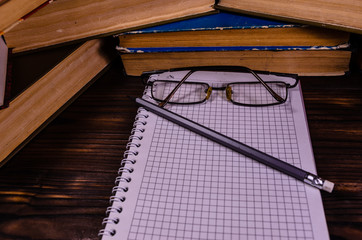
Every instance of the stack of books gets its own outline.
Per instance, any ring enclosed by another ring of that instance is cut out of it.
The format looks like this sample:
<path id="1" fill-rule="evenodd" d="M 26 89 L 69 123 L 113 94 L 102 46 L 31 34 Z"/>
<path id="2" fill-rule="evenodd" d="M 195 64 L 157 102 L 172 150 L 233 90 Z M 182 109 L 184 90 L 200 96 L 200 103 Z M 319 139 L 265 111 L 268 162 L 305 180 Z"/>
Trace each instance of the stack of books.
<path id="1" fill-rule="evenodd" d="M 191 18 L 215 12 L 213 0 L 202 0 L 198 1 L 190 0 L 179 1 L 175 0 L 135 0 L 131 1 L 117 0 L 85 0 L 81 1 L 65 0 L 49 1 L 41 0 L 37 1 L 9 0 L 0 2 L 0 49 L 1 53 L 0 62 L 0 95 L 2 106 L 8 108 L 0 109 L 0 165 L 13 156 L 17 151 L 58 114 L 96 79 L 113 60 L 116 52 L 113 45 L 107 46 L 108 42 L 103 37 L 130 30 L 187 18 Z M 9 75 L 7 58 L 7 51 L 12 52 L 14 59 L 18 54 L 24 56 L 37 51 L 50 50 L 61 45 L 69 44 L 76 42 L 83 43 L 77 49 L 18 96 L 8 96 L 10 81 L 5 75 Z M 113 47 L 110 54 L 109 47 Z"/>
<path id="2" fill-rule="evenodd" d="M 10 85 L 8 79 L 7 52 L 25 55 L 32 52 L 56 47 L 77 42 L 83 43 L 77 50 L 17 97 L 12 96 L 9 107 L 0 110 L 1 129 L 3 142 L 0 142 L 1 161 L 19 149 L 19 144 L 34 136 L 34 132 L 75 97 L 114 59 L 104 48 L 103 36 L 118 36 L 119 42 L 118 46 L 126 73 L 130 75 L 139 75 L 144 71 L 181 67 L 207 65 L 239 65 L 258 70 L 277 72 L 294 73 L 301 75 L 340 75 L 348 71 L 351 52 L 348 46 L 350 33 L 362 34 L 362 6 L 358 1 L 348 0 L 338 3 L 325 0 L 319 1 L 293 1 L 292 5 L 283 1 L 267 1 L 193 0 L 131 0 L 85 0 L 81 1 L 65 0 L 39 0 L 35 1 L 13 0 L 0 1 L 0 34 L 1 38 L 0 77 L 0 104 L 7 106 L 10 98 L 7 93 Z M 15 120 L 19 130 L 23 125 L 25 135 L 20 135 L 14 131 L 6 131 Z M 48 101 L 49 94 L 54 88 L 59 96 L 52 102 Z M 25 114 L 33 115 L 29 109 L 44 117 L 29 119 Z M 83 59 L 95 59 L 101 63 L 95 67 L 95 61 L 87 61 Z M 72 91 L 63 86 L 64 81 L 68 83 Z M 10 147 L 7 142 L 13 142 Z"/>
<path id="3" fill-rule="evenodd" d="M 163 69 L 184 67 L 221 65 L 244 66 L 255 70 L 298 74 L 299 75 L 341 75 L 348 71 L 351 54 L 349 47 L 349 33 L 341 31 L 288 23 L 241 15 L 222 12 L 215 14 L 144 29 L 123 33 L 119 37 L 119 50 L 127 75 L 139 75 L 144 71 L 151 71 L 157 69 Z"/>

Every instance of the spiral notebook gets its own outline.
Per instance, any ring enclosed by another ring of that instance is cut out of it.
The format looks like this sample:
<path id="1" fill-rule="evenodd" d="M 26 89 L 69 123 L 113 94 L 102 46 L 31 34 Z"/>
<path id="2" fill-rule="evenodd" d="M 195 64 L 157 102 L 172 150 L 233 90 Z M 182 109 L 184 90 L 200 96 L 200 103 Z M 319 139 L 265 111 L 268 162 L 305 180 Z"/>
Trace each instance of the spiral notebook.
<path id="1" fill-rule="evenodd" d="M 319 239 L 329 238 L 321 197 L 319 190 L 215 143 L 179 126 L 140 108 L 136 117 L 130 138 L 111 198 L 111 205 L 107 210 L 107 217 L 102 221 L 105 225 L 100 234 L 105 239 Z M 300 86 L 290 89 L 287 102 L 280 105 L 264 107 L 247 107 L 235 105 L 227 101 L 224 92 L 213 92 L 210 99 L 202 104 L 184 105 L 165 105 L 168 109 L 205 126 L 285 161 L 312 173 L 316 172 Z M 223 73 L 197 72 L 186 81 L 208 82 L 211 86 L 216 87 L 242 79 L 251 80 L 248 73 Z M 180 80 L 186 72 L 173 72 L 150 76 L 149 82 L 158 79 Z M 265 80 L 291 81 L 290 77 L 271 75 L 260 75 Z M 146 88 L 143 98 L 152 101 L 150 89 Z"/>

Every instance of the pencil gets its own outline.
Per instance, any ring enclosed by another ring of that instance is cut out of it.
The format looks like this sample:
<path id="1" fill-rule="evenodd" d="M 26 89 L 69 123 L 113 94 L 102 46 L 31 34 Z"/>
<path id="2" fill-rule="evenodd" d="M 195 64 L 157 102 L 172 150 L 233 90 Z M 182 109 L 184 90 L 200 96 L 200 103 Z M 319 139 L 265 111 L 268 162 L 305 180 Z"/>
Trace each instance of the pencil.
<path id="1" fill-rule="evenodd" d="M 335 183 L 323 179 L 311 173 L 290 164 L 265 153 L 233 139 L 220 133 L 206 127 L 188 119 L 182 116 L 160 107 L 141 98 L 135 98 L 135 102 L 144 108 L 164 118 L 185 128 L 235 151 L 259 162 L 275 169 L 305 183 L 317 188 L 328 192 L 332 192 Z"/>

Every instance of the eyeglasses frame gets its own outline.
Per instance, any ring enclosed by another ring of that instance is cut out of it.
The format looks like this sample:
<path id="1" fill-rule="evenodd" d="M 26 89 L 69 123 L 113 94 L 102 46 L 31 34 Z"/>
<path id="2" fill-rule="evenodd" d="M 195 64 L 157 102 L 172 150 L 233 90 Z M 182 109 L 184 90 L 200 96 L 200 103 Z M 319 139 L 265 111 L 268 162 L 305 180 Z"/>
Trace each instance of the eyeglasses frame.
<path id="1" fill-rule="evenodd" d="M 257 84 L 260 82 L 232 82 L 223 87 L 211 87 L 208 83 L 202 82 L 185 82 L 182 84 L 194 84 L 205 85 L 206 89 L 206 95 L 204 99 L 200 101 L 192 102 L 184 102 L 186 103 L 168 101 L 169 104 L 184 105 L 199 104 L 203 103 L 209 99 L 213 90 L 219 91 L 223 91 L 225 90 L 227 100 L 236 105 L 245 106 L 252 106 L 256 107 L 269 106 L 281 104 L 285 102 L 287 102 L 286 101 L 288 97 L 288 90 L 287 90 L 291 85 L 281 81 L 266 81 L 264 82 L 268 84 L 272 84 L 276 83 L 285 85 L 286 90 L 286 94 L 284 99 L 280 103 L 279 101 L 277 102 L 265 104 L 250 104 L 237 102 L 232 99 L 228 94 L 228 89 L 230 85 L 237 84 Z M 168 83 L 170 82 L 175 83 L 179 83 L 179 81 L 157 80 L 152 82 L 148 85 L 151 87 L 151 94 L 152 98 L 159 102 L 165 101 L 154 96 L 153 91 L 153 87 L 154 83 L 159 82 L 163 82 Z"/>
<path id="2" fill-rule="evenodd" d="M 185 71 L 185 70 L 189 71 L 181 80 L 166 98 L 160 102 L 159 106 L 162 107 L 167 104 L 172 97 L 182 84 L 194 73 L 198 71 L 206 71 L 229 72 L 244 72 L 251 73 L 267 90 L 277 101 L 276 103 L 266 104 L 243 104 L 235 102 L 230 99 L 233 104 L 247 106 L 265 106 L 276 105 L 284 103 L 287 99 L 288 95 L 288 91 L 287 91 L 285 100 L 281 97 L 270 88 L 267 83 L 278 82 L 280 81 L 273 81 L 266 82 L 257 74 L 264 74 L 282 76 L 286 76 L 291 77 L 295 79 L 295 83 L 292 85 L 281 81 L 279 82 L 286 85 L 286 89 L 295 87 L 299 83 L 298 74 L 290 74 L 280 73 L 261 71 L 254 71 L 249 68 L 241 66 L 201 66 L 197 67 L 192 67 L 176 68 L 165 70 L 157 70 L 148 72 L 144 72 L 141 76 L 141 78 L 145 83 L 151 74 L 160 74 L 166 72 Z M 187 103 L 172 103 L 175 104 L 189 104 Z M 206 99 L 199 103 L 201 103 L 207 100 Z M 196 104 L 195 102 L 190 104 Z"/>

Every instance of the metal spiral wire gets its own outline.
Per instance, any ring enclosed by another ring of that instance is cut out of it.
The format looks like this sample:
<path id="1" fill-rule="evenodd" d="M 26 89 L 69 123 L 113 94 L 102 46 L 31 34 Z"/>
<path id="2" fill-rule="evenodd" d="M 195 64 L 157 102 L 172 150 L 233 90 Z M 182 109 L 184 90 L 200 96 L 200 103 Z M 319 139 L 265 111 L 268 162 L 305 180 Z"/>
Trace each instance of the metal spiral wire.
<path id="1" fill-rule="evenodd" d="M 107 236 L 112 237 L 116 235 L 116 229 L 113 227 L 120 222 L 118 215 L 122 213 L 122 205 L 127 199 L 127 193 L 129 189 L 127 185 L 132 181 L 131 175 L 134 171 L 133 165 L 135 165 L 137 161 L 136 159 L 139 152 L 138 150 L 141 146 L 141 141 L 143 138 L 143 134 L 145 130 L 144 126 L 147 124 L 147 120 L 146 120 L 149 116 L 146 110 L 142 108 L 138 108 L 137 115 L 135 119 L 129 140 L 126 146 L 126 150 L 123 155 L 124 158 L 121 161 L 121 166 L 118 170 L 118 176 L 115 180 L 115 187 L 112 188 L 112 195 L 109 200 L 111 206 L 107 208 L 106 213 L 107 217 L 103 218 L 102 224 L 105 225 L 105 228 L 99 231 L 99 236 Z"/>

